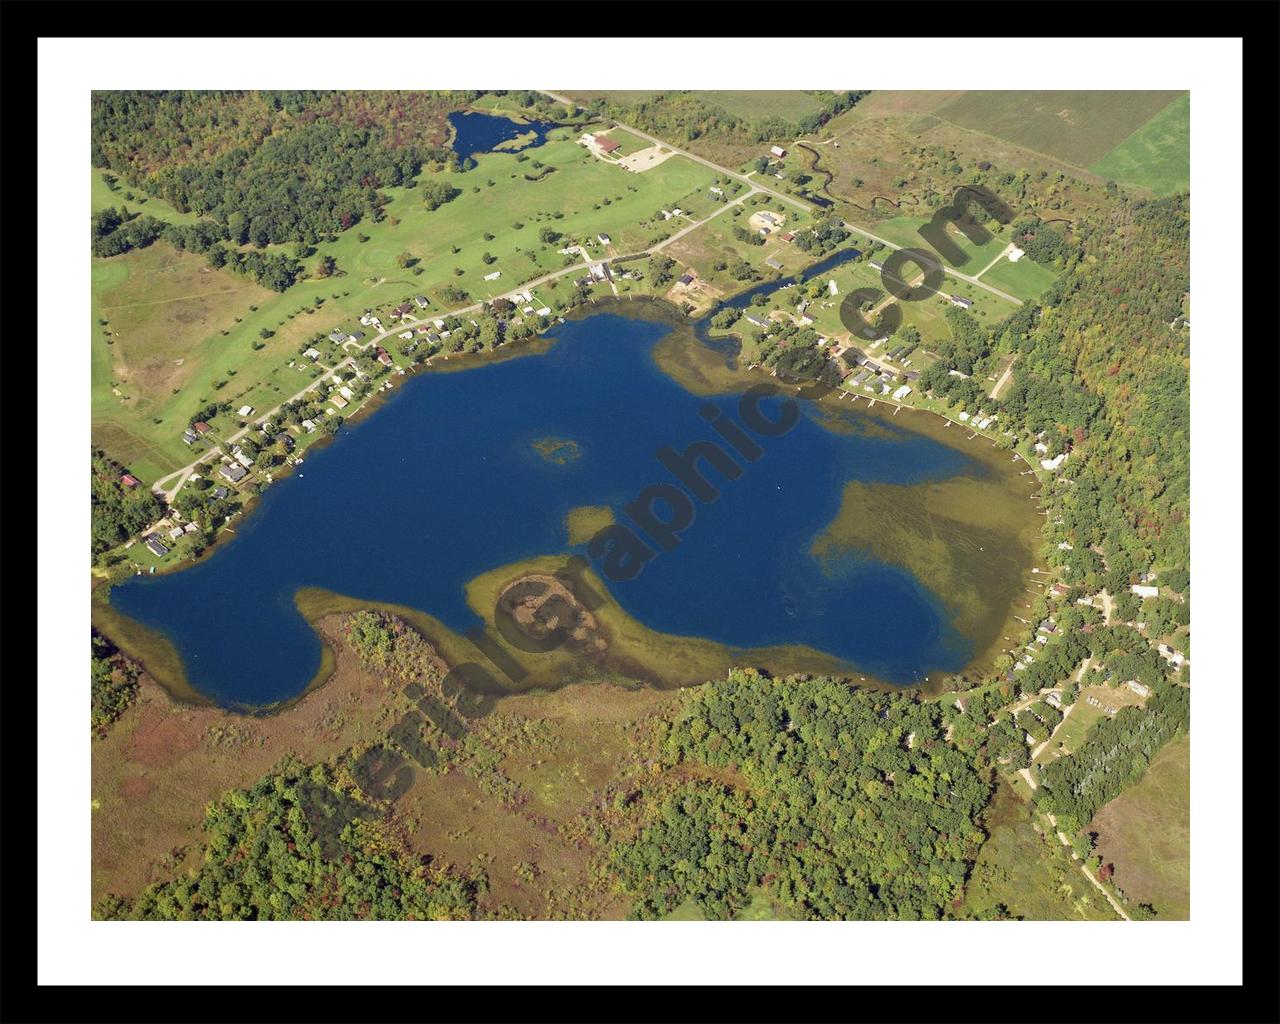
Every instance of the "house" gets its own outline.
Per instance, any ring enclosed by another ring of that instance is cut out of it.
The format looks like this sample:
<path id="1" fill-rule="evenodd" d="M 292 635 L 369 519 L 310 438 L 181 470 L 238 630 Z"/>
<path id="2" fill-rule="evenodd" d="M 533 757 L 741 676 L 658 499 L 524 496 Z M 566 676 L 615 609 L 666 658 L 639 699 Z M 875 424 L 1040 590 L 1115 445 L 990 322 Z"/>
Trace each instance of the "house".
<path id="1" fill-rule="evenodd" d="M 1051 471 L 1056 471 L 1058 468 L 1067 457 L 1067 453 L 1064 452 L 1052 459 L 1040 459 L 1041 468 Z"/>
<path id="2" fill-rule="evenodd" d="M 162 557 L 169 553 L 169 549 L 157 538 L 153 536 L 146 541 L 146 545 L 149 550 L 158 557 Z"/>
<path id="3" fill-rule="evenodd" d="M 193 444 L 198 438 L 198 436 L 193 429 L 189 428 L 183 433 L 182 440 L 188 445 Z"/>
<path id="4" fill-rule="evenodd" d="M 550 307 L 543 306 L 535 311 L 538 316 L 547 316 L 551 315 L 552 311 Z"/>
<path id="5" fill-rule="evenodd" d="M 782 223 L 783 219 L 776 214 L 770 211 L 763 211 L 758 214 L 759 219 L 767 223 L 775 226 Z"/>
<path id="6" fill-rule="evenodd" d="M 345 398 L 340 395 L 334 395 L 330 399 L 335 407 L 339 409 L 342 409 L 347 407 L 349 403 Z"/>
<path id="7" fill-rule="evenodd" d="M 829 295 L 833 297 L 839 295 L 838 283 L 833 279 L 828 282 L 828 286 L 827 290 Z"/>
<path id="8" fill-rule="evenodd" d="M 183 528 L 180 526 L 175 526 L 168 531 L 168 535 L 171 539 L 176 540 L 181 538 L 184 532 Z"/>
<path id="9" fill-rule="evenodd" d="M 498 280 L 501 276 L 501 271 L 495 271 L 491 273 L 484 276 L 483 280 L 487 281 Z"/>
<path id="10" fill-rule="evenodd" d="M 602 233 L 597 235 L 597 239 L 601 245 L 611 245 L 611 237 L 607 234 Z M 675 212 L 677 216 L 681 212 L 677 210 Z"/>
<path id="11" fill-rule="evenodd" d="M 964 297 L 953 294 L 949 296 L 949 301 L 954 305 L 966 310 L 971 307 L 972 301 Z"/>
<path id="12" fill-rule="evenodd" d="M 967 422 L 970 418 L 970 414 L 966 411 L 962 411 L 958 417 L 961 422 Z"/>
<path id="13" fill-rule="evenodd" d="M 414 298 L 415 304 L 421 309 L 425 309 L 429 304 L 429 300 L 424 295 L 419 295 Z"/>
<path id="14" fill-rule="evenodd" d="M 750 323 L 762 329 L 769 329 L 769 321 L 760 318 L 753 314 L 746 314 L 745 319 Z"/>
<path id="15" fill-rule="evenodd" d="M 399 318 L 410 312 L 413 308 L 411 303 L 406 302 L 394 308 L 391 314 L 395 317 Z"/>
<path id="16" fill-rule="evenodd" d="M 1158 596 L 1159 592 L 1159 588 L 1155 586 L 1136 584 L 1131 587 L 1131 592 L 1142 598 L 1153 598 Z"/>
<path id="17" fill-rule="evenodd" d="M 414 332 L 411 330 L 403 332 L 399 335 L 399 339 L 406 340 L 412 340 Z"/>
<path id="18" fill-rule="evenodd" d="M 779 146 L 775 145 L 770 148 L 770 154 L 775 157 L 780 158 L 785 158 L 786 154 L 786 150 Z"/>
<path id="19" fill-rule="evenodd" d="M 880 270 L 884 270 L 884 265 L 883 261 L 873 259 L 869 261 L 870 265 L 873 269 Z"/>
<path id="20" fill-rule="evenodd" d="M 302 427 L 308 434 L 315 431 L 316 425 L 311 419 L 304 419 L 300 422 Z"/>
<path id="21" fill-rule="evenodd" d="M 309 347 L 304 351 L 303 355 L 313 361 L 318 360 L 320 353 L 318 350 L 313 347 Z"/>
<path id="22" fill-rule="evenodd" d="M 1048 446 L 1042 442 L 1037 441 L 1033 447 L 1036 453 L 1043 455 L 1046 455 L 1048 451 Z"/>
<path id="23" fill-rule="evenodd" d="M 366 313 L 359 318 L 359 323 L 364 326 L 371 326 L 373 319 L 372 314 Z"/>
<path id="24" fill-rule="evenodd" d="M 694 282 L 695 278 L 692 273 L 687 273 L 678 278 L 678 283 L 686 287 L 690 285 Z"/>
<path id="25" fill-rule="evenodd" d="M 393 365 L 393 361 L 385 349 L 379 347 L 377 351 L 377 360 L 384 365 L 389 366 Z"/>
<path id="26" fill-rule="evenodd" d="M 247 475 L 246 469 L 239 465 L 235 464 L 228 464 L 221 467 L 219 471 L 224 478 L 233 483 L 237 482 L 242 479 Z"/>
<path id="27" fill-rule="evenodd" d="M 234 456 L 237 462 L 246 469 L 250 469 L 253 465 L 253 461 L 247 454 L 242 451 L 238 451 Z"/>
<path id="28" fill-rule="evenodd" d="M 1015 245 L 1011 247 L 1008 253 L 1008 261 L 1015 263 L 1025 255 L 1025 251 Z"/>
<path id="29" fill-rule="evenodd" d="M 346 340 L 357 343 L 365 337 L 365 333 L 357 331 L 347 335 Z"/>
<path id="30" fill-rule="evenodd" d="M 215 500 L 223 500 L 229 496 L 229 491 L 225 488 L 220 486 L 211 491 L 211 497 Z"/>
<path id="31" fill-rule="evenodd" d="M 783 268 L 783 264 L 775 258 L 769 258 L 765 260 L 766 265 L 773 269 L 781 271 Z"/>
<path id="32" fill-rule="evenodd" d="M 192 425 L 198 435 L 206 435 L 211 433 L 211 428 L 205 421 L 198 421 Z"/>
<path id="33" fill-rule="evenodd" d="M 894 391 L 892 397 L 896 400 L 901 400 L 911 393 L 912 389 L 909 385 L 904 384 Z"/>
<path id="34" fill-rule="evenodd" d="M 1045 703 L 1056 709 L 1061 709 L 1061 697 L 1058 691 L 1051 691 L 1045 698 Z"/>
<path id="35" fill-rule="evenodd" d="M 723 190 L 718 187 L 712 186 L 709 190 L 711 194 L 719 195 L 723 195 Z"/>
<path id="36" fill-rule="evenodd" d="M 920 373 L 916 371 L 907 371 L 902 375 L 909 381 L 918 381 L 920 377 Z"/>
<path id="37" fill-rule="evenodd" d="M 184 528 L 184 533 L 194 533 L 199 529 L 198 524 L 194 521 L 187 524 Z"/>
<path id="38" fill-rule="evenodd" d="M 1051 587 L 1051 593 L 1058 597 L 1065 597 L 1070 592 L 1070 588 L 1066 585 L 1064 583 L 1058 582 Z"/>
<path id="39" fill-rule="evenodd" d="M 335 343 L 341 343 L 348 339 L 347 332 L 339 328 L 335 328 L 328 336 L 331 341 Z"/>
<path id="40" fill-rule="evenodd" d="M 338 390 L 341 396 L 349 401 L 353 398 L 353 392 L 349 387 L 343 386 Z"/>
<path id="41" fill-rule="evenodd" d="M 238 415 L 242 417 L 247 417 L 252 415 L 254 411 L 253 407 L 249 405 L 243 405 L 238 411 Z"/>
<path id="42" fill-rule="evenodd" d="M 1125 686 L 1140 697 L 1147 697 L 1150 693 L 1150 689 L 1146 686 L 1134 680 L 1127 680 Z"/>
<path id="43" fill-rule="evenodd" d="M 781 240 L 788 243 L 792 242 L 794 239 L 794 233 L 790 232 L 786 232 L 780 236 Z"/>
<path id="44" fill-rule="evenodd" d="M 140 481 L 130 473 L 124 473 L 121 478 L 121 484 L 126 487 L 131 488 L 138 486 Z"/>
<path id="45" fill-rule="evenodd" d="M 612 153 L 620 148 L 620 143 L 601 134 L 594 135 L 594 142 L 597 148 L 603 153 L 607 154 Z"/>

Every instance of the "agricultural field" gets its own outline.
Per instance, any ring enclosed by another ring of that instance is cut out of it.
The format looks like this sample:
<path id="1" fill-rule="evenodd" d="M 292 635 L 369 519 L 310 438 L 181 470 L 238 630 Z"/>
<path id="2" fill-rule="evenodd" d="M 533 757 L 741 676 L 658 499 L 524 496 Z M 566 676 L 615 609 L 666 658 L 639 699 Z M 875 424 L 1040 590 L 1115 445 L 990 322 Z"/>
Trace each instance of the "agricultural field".
<path id="1" fill-rule="evenodd" d="M 1094 213 L 1107 203 L 1102 181 L 1054 157 L 948 120 L 944 110 L 965 97 L 964 93 L 920 91 L 875 91 L 851 109 L 830 120 L 813 139 L 795 147 L 787 159 L 814 175 L 814 188 L 826 181 L 825 194 L 843 206 L 843 214 L 874 229 L 875 220 L 918 215 L 934 207 L 938 197 L 951 194 L 959 185 L 970 184 L 975 172 L 997 182 L 1004 174 L 1030 175 L 1024 197 L 1015 209 L 1016 217 L 1035 212 L 1047 219 L 1064 218 L 1071 220 Z"/>
<path id="2" fill-rule="evenodd" d="M 971 91 L 937 108 L 937 115 L 963 127 L 999 138 L 1083 168 L 1091 166 L 1178 97 L 1178 93 L 1161 91 L 1080 91 Z"/>
<path id="3" fill-rule="evenodd" d="M 1190 737 L 1182 734 L 1169 742 L 1155 757 L 1141 781 L 1104 806 L 1086 829 L 1098 832 L 1097 849 L 1104 862 L 1115 863 L 1114 883 L 1132 900 L 1151 903 L 1161 920 L 1189 920 L 1190 907 Z"/>
<path id="4" fill-rule="evenodd" d="M 714 91 L 698 92 L 701 98 L 750 123 L 771 116 L 775 116 L 794 121 L 823 108 L 823 101 L 810 92 L 798 90 L 769 90 L 765 91 Z"/>
<path id="5" fill-rule="evenodd" d="M 1189 188 L 1190 166 L 1190 94 L 1183 94 L 1089 168 L 1095 173 L 1123 184 L 1145 189 L 1161 196 Z"/>

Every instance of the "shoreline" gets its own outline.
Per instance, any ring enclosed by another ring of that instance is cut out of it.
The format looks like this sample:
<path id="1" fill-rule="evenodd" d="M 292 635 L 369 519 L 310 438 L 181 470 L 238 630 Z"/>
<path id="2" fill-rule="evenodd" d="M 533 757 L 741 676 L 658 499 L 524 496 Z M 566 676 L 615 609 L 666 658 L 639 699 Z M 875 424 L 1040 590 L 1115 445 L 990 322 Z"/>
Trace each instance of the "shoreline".
<path id="1" fill-rule="evenodd" d="M 603 296 L 567 311 L 560 319 L 565 322 L 582 320 L 597 313 L 604 312 L 659 320 L 672 326 L 674 331 L 655 345 L 655 358 L 661 370 L 692 392 L 699 393 L 709 386 L 709 393 L 723 394 L 742 389 L 743 382 L 752 382 L 757 368 L 764 383 L 773 379 L 760 367 L 744 367 L 736 356 L 726 359 L 723 353 L 709 348 L 699 332 L 705 333 L 705 325 L 711 314 L 706 312 L 694 321 L 686 317 L 668 300 L 661 296 L 641 296 L 642 306 L 638 311 L 634 305 L 635 297 Z M 110 608 L 110 591 L 117 580 L 98 577 L 93 586 L 94 625 L 143 666 L 145 670 L 177 700 L 187 704 L 222 706 L 193 686 L 186 677 L 181 658 L 168 638 Z M 809 664 L 813 655 L 826 662 L 824 674 L 836 675 L 856 685 L 887 688 L 898 691 L 917 687 L 923 696 L 935 697 L 952 689 L 945 685 L 949 680 L 966 679 L 975 669 L 988 666 L 1002 651 L 1000 638 L 1018 618 L 1016 605 L 1010 607 L 996 633 L 997 637 L 980 649 L 958 670 L 932 672 L 919 682 L 900 684 L 888 683 L 856 672 L 837 659 L 812 649 L 794 650 L 800 663 Z M 426 372 L 458 372 L 483 367 L 491 363 L 546 352 L 554 343 L 554 323 L 547 332 L 510 348 L 504 346 L 495 351 L 478 353 L 462 353 L 452 366 L 436 364 L 429 362 L 405 368 L 405 379 L 419 376 Z M 928 418 L 914 417 L 912 423 L 892 424 L 894 428 L 919 433 L 973 457 L 995 472 L 997 462 L 996 453 L 1007 451 L 998 448 L 994 439 L 985 433 L 991 449 L 983 459 L 963 443 L 962 435 L 950 436 L 945 429 L 950 423 L 959 423 L 934 410 L 906 405 L 910 409 L 932 413 L 942 424 Z M 844 418 L 851 409 L 865 417 L 869 413 L 878 422 L 886 418 L 893 419 L 903 406 L 885 399 L 856 409 L 856 401 L 845 402 L 841 396 L 848 392 L 837 386 L 818 396 L 816 401 L 823 404 L 823 412 Z M 226 708 L 251 716 L 269 715 L 283 710 L 323 685 L 333 673 L 333 653 L 321 635 L 321 665 L 308 685 L 296 696 L 268 704 Z M 658 350 L 665 345 L 669 350 L 672 340 L 679 340 L 681 330 L 688 330 L 694 346 L 685 346 L 684 357 L 707 364 L 718 364 L 712 379 L 707 376 L 708 365 L 679 367 L 666 364 Z M 379 604 L 375 602 L 363 602 L 357 607 L 382 608 L 400 614 L 417 627 L 421 619 L 429 620 L 429 632 L 422 630 L 429 640 L 436 643 L 441 630 L 461 640 L 426 611 Z M 393 396 L 375 392 L 343 424 L 358 424 Z M 162 572 L 175 572 L 200 563 L 228 539 L 234 539 L 235 533 L 224 529 L 197 559 L 166 567 Z M 472 587 L 479 581 L 526 563 L 520 562 L 493 569 L 467 584 L 469 604 Z M 263 495 L 254 493 L 245 502 L 238 519 L 254 513 Z M 295 596 L 295 602 L 314 629 L 315 621 L 302 605 L 307 599 L 301 589 Z M 1039 477 L 1034 477 L 1033 491 L 1026 496 L 1037 504 L 1040 486 Z M 328 445 L 340 435 L 319 439 L 307 448 Z M 740 651 L 749 661 L 753 653 L 772 650 L 753 648 Z M 802 665 L 779 675 L 813 670 Z M 272 481 L 282 483 L 292 475 L 293 466 L 287 474 Z M 731 649 L 704 638 L 705 643 L 714 645 L 727 652 Z M 740 349 L 741 340 L 731 333 L 727 335 Z M 474 657 L 474 648 L 470 648 L 462 658 Z M 332 598 L 345 602 L 351 600 L 333 593 Z M 692 386 L 688 376 L 690 370 L 697 377 Z M 833 428 L 819 418 L 818 422 L 828 429 Z M 779 386 L 791 386 L 778 377 Z M 455 642 L 443 646 L 459 647 Z M 560 686 L 581 680 L 569 680 Z M 936 595 L 945 602 L 945 595 Z"/>

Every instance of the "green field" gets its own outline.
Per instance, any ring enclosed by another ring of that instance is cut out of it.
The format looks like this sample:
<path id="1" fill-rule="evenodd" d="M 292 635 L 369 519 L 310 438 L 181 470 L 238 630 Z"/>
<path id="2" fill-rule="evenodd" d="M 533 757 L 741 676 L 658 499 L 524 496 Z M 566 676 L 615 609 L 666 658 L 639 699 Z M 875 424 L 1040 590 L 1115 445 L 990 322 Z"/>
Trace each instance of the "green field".
<path id="1" fill-rule="evenodd" d="M 976 245 L 952 223 L 946 223 L 946 235 L 968 258 L 959 264 L 947 258 L 945 253 L 936 253 L 934 247 L 919 232 L 920 228 L 930 223 L 930 219 L 921 217 L 894 217 L 875 226 L 874 233 L 878 236 L 903 247 L 921 249 L 940 256 L 945 265 L 971 275 L 978 274 L 1000 254 L 1011 240 L 1006 232 L 992 233 L 988 241 L 981 245 Z M 913 264 L 903 268 L 908 275 L 918 272 Z M 888 258 L 885 253 L 880 259 Z"/>
<path id="2" fill-rule="evenodd" d="M 808 92 L 797 90 L 751 90 L 747 91 L 699 91 L 698 95 L 707 102 L 720 107 L 729 113 L 749 122 L 755 122 L 770 116 L 777 116 L 791 121 L 795 121 L 822 108 L 823 104 L 821 100 Z"/>
<path id="3" fill-rule="evenodd" d="M 1174 91 L 970 91 L 937 109 L 936 114 L 956 124 L 1083 167 L 1092 166 L 1180 95 Z"/>
<path id="4" fill-rule="evenodd" d="M 95 212 L 102 209 L 128 207 L 131 213 L 137 213 L 174 223 L 194 223 L 200 219 L 194 214 L 180 212 L 164 199 L 149 196 L 118 181 L 114 190 L 108 187 L 102 175 L 110 173 L 101 169 L 92 169 L 91 174 L 91 210 Z M 133 193 L 134 199 L 126 198 Z"/>
<path id="5" fill-rule="evenodd" d="M 646 140 L 632 133 L 620 128 L 611 128 L 601 134 L 619 143 L 620 148 L 614 151 L 614 156 L 630 155 L 641 150 L 649 148 L 652 144 Z"/>
<path id="6" fill-rule="evenodd" d="M 1037 299 L 1056 279 L 1057 275 L 1053 271 L 1034 262 L 1028 256 L 1023 256 L 1018 262 L 1012 263 L 1007 259 L 1002 259 L 980 277 L 981 281 L 1026 301 Z"/>
<path id="7" fill-rule="evenodd" d="M 449 285 L 467 292 L 466 304 L 508 293 L 523 283 L 582 260 L 557 253 L 572 238 L 588 242 L 594 259 L 647 248 L 688 222 L 662 221 L 657 211 L 677 205 L 700 217 L 712 211 L 707 191 L 716 176 L 710 169 L 679 156 L 638 175 L 594 158 L 563 129 L 523 160 L 511 153 L 482 154 L 470 172 L 442 175 L 461 192 L 451 201 L 429 212 L 416 188 L 386 189 L 391 199 L 381 223 L 359 223 L 305 261 L 309 270 L 323 253 L 335 256 L 339 272 L 326 280 L 303 280 L 284 293 L 269 292 L 230 272 L 209 270 L 201 256 L 179 253 L 165 243 L 109 259 L 95 260 L 92 282 L 94 440 L 150 482 L 190 462 L 193 454 L 180 439 L 190 416 L 212 400 L 253 405 L 260 414 L 301 390 L 312 379 L 314 367 L 289 367 L 301 344 L 340 325 L 352 327 L 366 308 L 384 310 L 420 292 L 430 297 L 429 317 L 461 306 L 441 293 Z M 94 204 L 115 205 L 117 197 L 94 175 Z M 153 200 L 142 209 L 165 219 L 184 219 Z M 537 181 L 525 180 L 535 160 L 554 170 Z M 106 347 L 100 317 L 123 336 Z M 538 236 L 543 227 L 559 232 L 564 238 L 545 244 Z M 128 400 L 111 392 L 121 377 L 130 385 Z M 540 296 L 554 305 L 555 289 L 548 284 Z M 399 254 L 407 252 L 414 263 L 400 268 Z M 611 237 L 610 248 L 595 241 L 600 232 Z M 488 283 L 482 278 L 495 270 L 503 276 Z"/>
<path id="8" fill-rule="evenodd" d="M 1190 94 L 1183 94 L 1153 117 L 1088 169 L 1095 173 L 1120 183 L 1146 189 L 1157 194 L 1168 194 L 1189 188 L 1190 162 Z"/>
<path id="9" fill-rule="evenodd" d="M 1190 904 L 1190 738 L 1182 734 L 1169 742 L 1154 758 L 1142 780 L 1098 811 L 1088 828 L 1098 832 L 1097 848 L 1104 861 L 1115 864 L 1114 882 L 1133 901 L 1151 903 L 1160 919 L 1189 920 Z"/>

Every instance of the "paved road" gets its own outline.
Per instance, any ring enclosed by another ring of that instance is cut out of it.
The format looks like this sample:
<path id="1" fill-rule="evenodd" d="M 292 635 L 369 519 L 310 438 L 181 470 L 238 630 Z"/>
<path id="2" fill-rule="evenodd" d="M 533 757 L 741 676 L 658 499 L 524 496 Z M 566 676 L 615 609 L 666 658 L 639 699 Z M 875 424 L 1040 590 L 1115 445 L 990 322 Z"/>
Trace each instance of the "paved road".
<path id="1" fill-rule="evenodd" d="M 663 146 L 684 157 L 737 180 L 743 182 L 784 202 L 810 213 L 816 212 L 816 206 L 749 180 L 748 176 L 690 152 L 625 123 L 614 121 L 619 127 L 654 144 Z M 992 286 L 978 280 L 977 276 L 968 275 L 943 265 L 943 273 L 970 283 L 1017 305 L 1022 305 L 1022 300 Z M 894 251 L 905 247 L 874 234 L 862 226 L 844 221 L 847 229 L 879 242 Z M 567 97 L 544 90 L 543 94 L 561 103 L 575 107 L 581 106 Z"/>
<path id="2" fill-rule="evenodd" d="M 221 443 L 187 465 L 157 480 L 151 488 L 169 504 L 197 465 L 222 455 Z M 353 360 L 348 358 L 329 368 L 325 368 L 326 372 L 295 394 L 265 413 L 258 415 L 250 424 L 227 439 L 226 444 L 233 443 L 275 415 L 285 404 L 297 400 L 327 380 L 338 370 L 351 364 Z M 660 242 L 641 252 L 650 255 L 658 252 L 762 190 L 748 181 L 748 190 L 734 199 L 721 205 L 711 214 L 694 222 Z M 525 290 L 532 290 L 561 277 L 582 272 L 584 265 L 589 267 L 593 260 L 583 247 L 583 264 L 575 263 L 521 284 L 499 297 L 509 297 Z M 362 351 L 404 331 L 409 326 L 420 321 L 404 321 L 383 331 L 363 344 L 351 342 L 344 343 L 344 347 Z M 484 300 L 461 308 L 438 314 L 430 319 L 459 316 L 480 310 L 485 304 Z M 177 480 L 166 488 L 165 483 Z"/>

